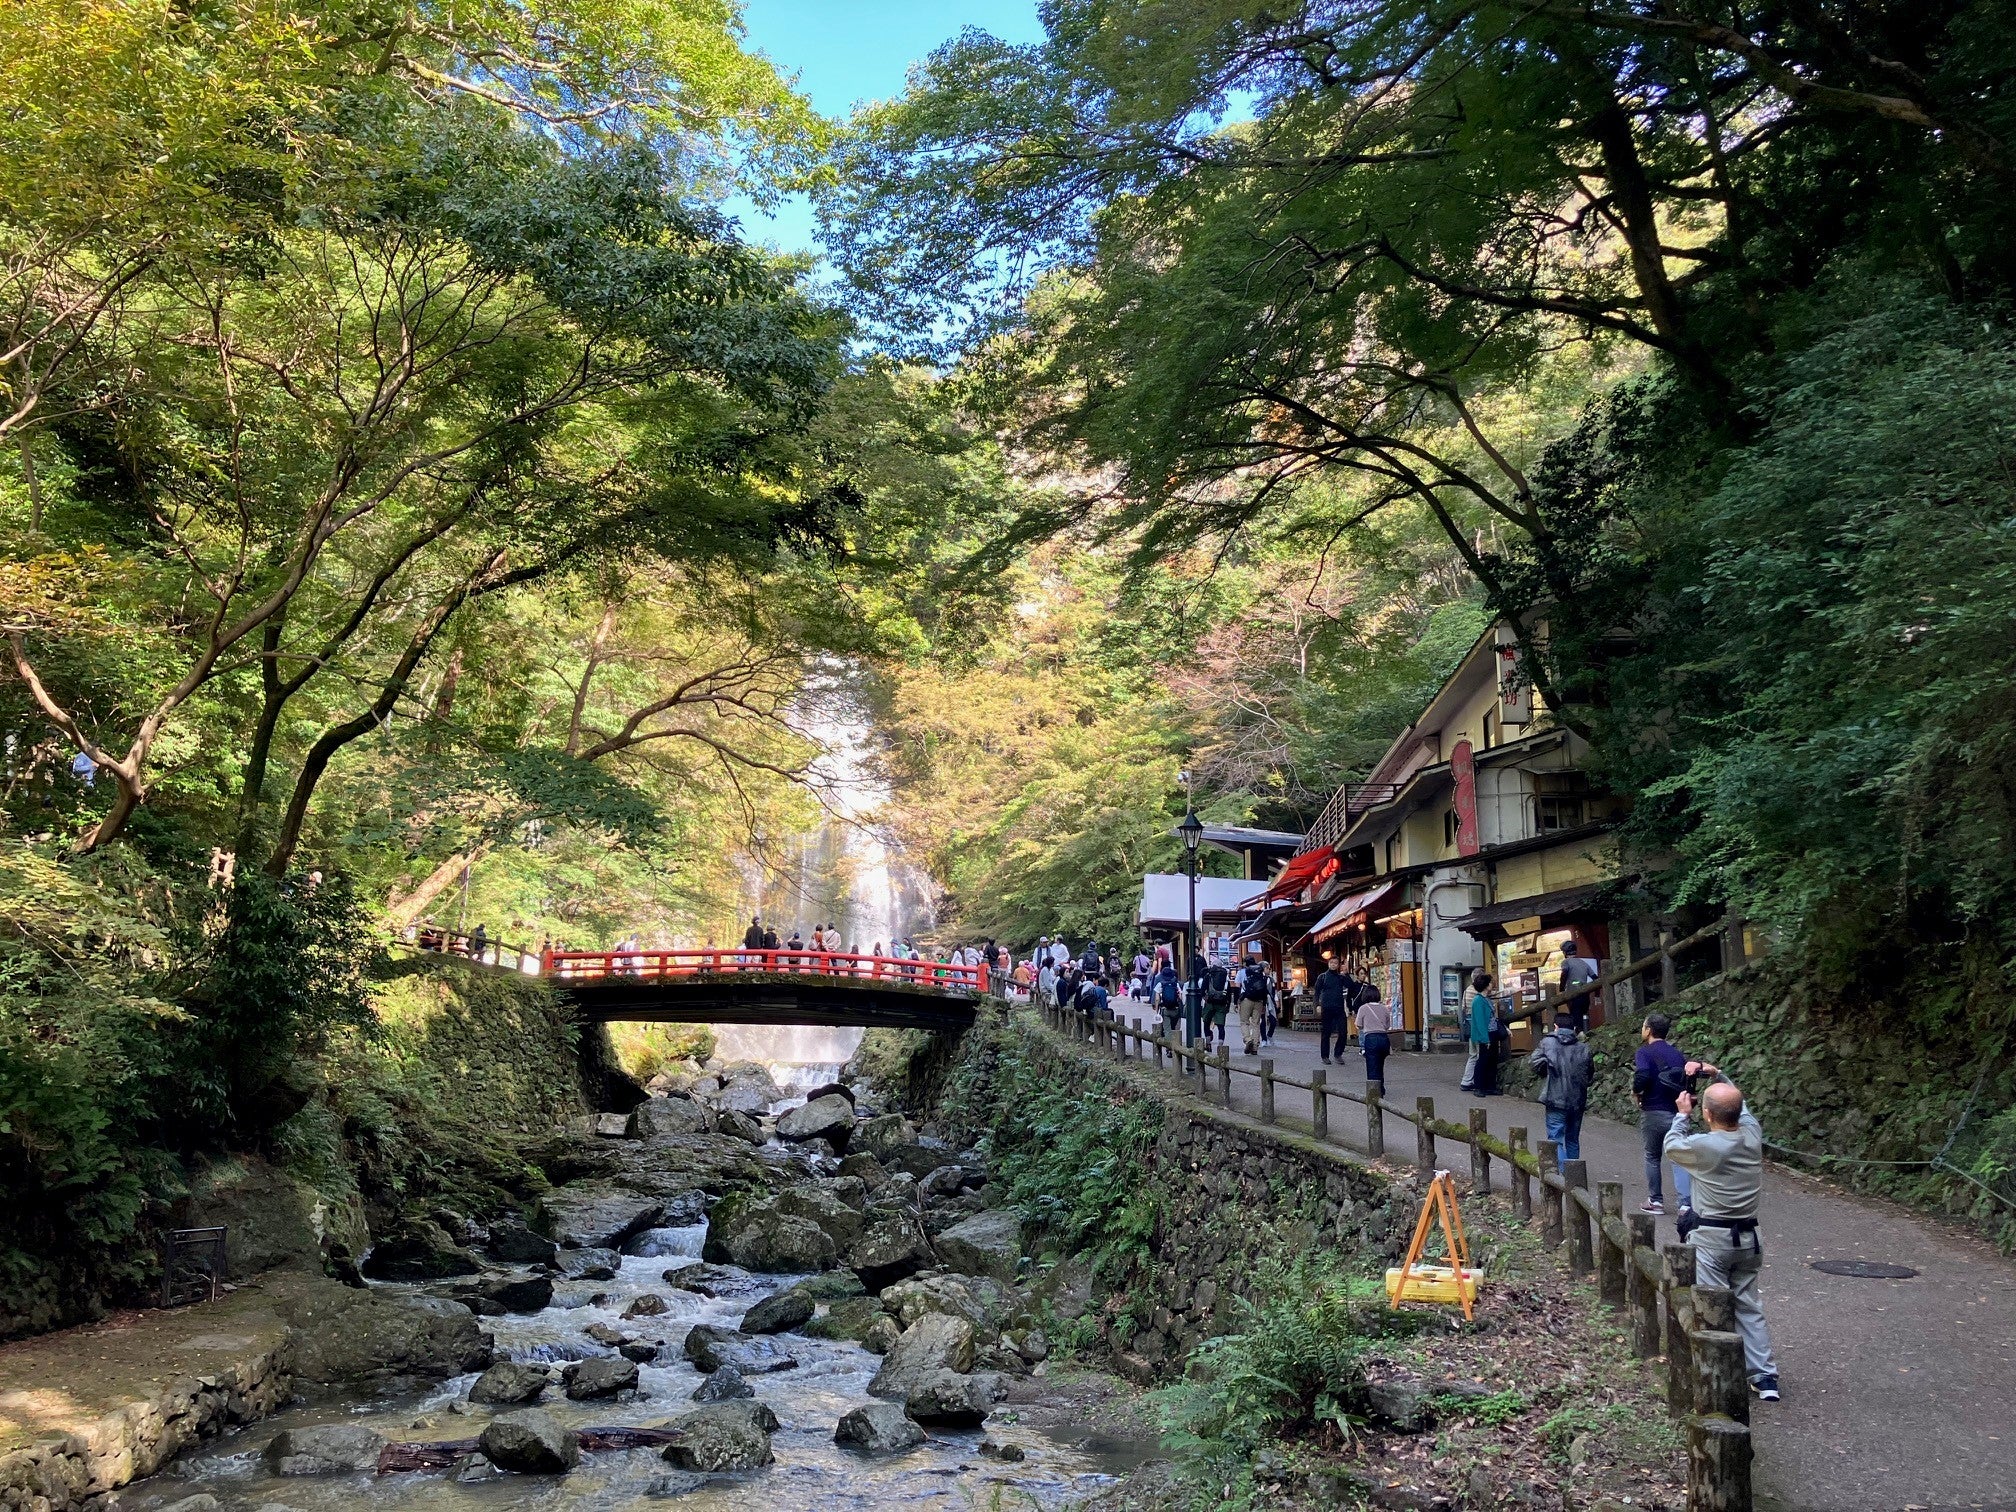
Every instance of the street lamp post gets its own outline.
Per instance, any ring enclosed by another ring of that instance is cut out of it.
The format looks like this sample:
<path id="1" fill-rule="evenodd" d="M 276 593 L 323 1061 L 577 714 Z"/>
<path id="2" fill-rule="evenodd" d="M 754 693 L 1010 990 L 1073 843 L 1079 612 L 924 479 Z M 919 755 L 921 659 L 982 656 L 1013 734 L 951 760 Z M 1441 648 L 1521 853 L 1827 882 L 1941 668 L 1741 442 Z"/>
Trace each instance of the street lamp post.
<path id="1" fill-rule="evenodd" d="M 1189 900 L 1186 921 L 1186 973 L 1189 979 L 1186 988 L 1186 1030 L 1189 1042 L 1195 1043 L 1199 1033 L 1200 1004 L 1198 998 L 1201 975 L 1199 968 L 1199 925 L 1196 900 L 1198 852 L 1205 827 L 1192 808 L 1186 805 L 1186 815 L 1177 828 L 1185 845 Z"/>

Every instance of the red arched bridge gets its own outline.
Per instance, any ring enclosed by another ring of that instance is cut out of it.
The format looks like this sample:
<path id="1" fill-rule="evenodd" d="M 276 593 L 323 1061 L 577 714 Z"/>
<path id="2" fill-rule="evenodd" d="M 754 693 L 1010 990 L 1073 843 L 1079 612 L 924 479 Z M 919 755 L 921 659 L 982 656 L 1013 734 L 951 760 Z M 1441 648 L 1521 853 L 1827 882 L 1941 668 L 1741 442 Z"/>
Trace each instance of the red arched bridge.
<path id="1" fill-rule="evenodd" d="M 421 929 L 405 937 L 418 950 L 463 957 L 477 963 L 548 980 L 576 1004 L 585 1022 L 637 1021 L 964 1029 L 972 1024 L 978 1000 L 989 991 L 988 967 L 833 951 L 720 948 L 616 951 L 532 951 L 475 936 Z"/>

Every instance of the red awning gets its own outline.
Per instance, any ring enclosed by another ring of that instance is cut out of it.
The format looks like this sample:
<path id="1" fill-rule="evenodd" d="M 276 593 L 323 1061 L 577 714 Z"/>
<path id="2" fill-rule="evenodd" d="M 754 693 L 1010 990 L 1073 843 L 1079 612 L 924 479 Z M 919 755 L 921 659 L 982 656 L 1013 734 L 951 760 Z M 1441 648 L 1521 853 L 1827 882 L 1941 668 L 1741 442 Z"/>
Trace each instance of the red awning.
<path id="1" fill-rule="evenodd" d="M 1323 846 L 1291 858 L 1264 893 L 1247 904 L 1249 908 L 1262 906 L 1301 891 L 1334 857 L 1334 850 L 1328 846 Z"/>
<path id="2" fill-rule="evenodd" d="M 1397 883 L 1390 882 L 1377 885 L 1339 900 L 1312 929 L 1308 937 L 1319 943 L 1354 926 L 1375 907 L 1386 901 L 1397 888 Z"/>

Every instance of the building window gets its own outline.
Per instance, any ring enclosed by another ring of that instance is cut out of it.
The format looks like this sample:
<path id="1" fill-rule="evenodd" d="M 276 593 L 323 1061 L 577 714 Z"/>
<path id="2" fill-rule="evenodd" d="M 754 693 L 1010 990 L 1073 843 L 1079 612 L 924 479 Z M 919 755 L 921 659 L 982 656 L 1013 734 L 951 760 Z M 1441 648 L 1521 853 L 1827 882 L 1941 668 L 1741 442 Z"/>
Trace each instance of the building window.
<path id="1" fill-rule="evenodd" d="M 1587 775 L 1578 771 L 1534 774 L 1536 832 L 1542 834 L 1578 828 L 1588 822 L 1594 812 L 1593 800 Z"/>
<path id="2" fill-rule="evenodd" d="M 1453 848 L 1457 842 L 1457 817 L 1453 808 L 1444 812 L 1444 848 Z"/>
<path id="3" fill-rule="evenodd" d="M 1488 710 L 1483 717 L 1483 748 L 1489 750 L 1495 745 L 1496 717 L 1494 712 Z"/>

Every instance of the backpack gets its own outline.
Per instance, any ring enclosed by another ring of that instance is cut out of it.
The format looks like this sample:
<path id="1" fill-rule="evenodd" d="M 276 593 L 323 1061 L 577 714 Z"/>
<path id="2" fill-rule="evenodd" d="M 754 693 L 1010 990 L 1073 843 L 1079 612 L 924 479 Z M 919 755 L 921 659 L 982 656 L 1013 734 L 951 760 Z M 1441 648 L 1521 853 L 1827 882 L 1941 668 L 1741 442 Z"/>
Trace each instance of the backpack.
<path id="1" fill-rule="evenodd" d="M 1231 984 L 1229 971 L 1222 965 L 1214 964 L 1206 972 L 1204 987 L 1204 994 L 1206 1001 L 1216 1005 L 1229 1001 Z"/>
<path id="2" fill-rule="evenodd" d="M 1682 1093 L 1691 1093 L 1693 1089 L 1693 1079 L 1687 1076 L 1683 1066 L 1673 1066 L 1667 1065 L 1660 1068 L 1655 1079 L 1658 1087 L 1676 1098 Z"/>
<path id="3" fill-rule="evenodd" d="M 1179 984 L 1173 974 L 1163 976 L 1157 978 L 1157 1000 L 1160 1005 L 1167 1007 L 1179 1007 L 1181 1002 L 1181 994 Z"/>
<path id="4" fill-rule="evenodd" d="M 1256 1000 L 1264 1000 L 1270 995 L 1264 969 L 1256 964 L 1247 966 L 1244 970 L 1241 989 L 1243 997 Z"/>

